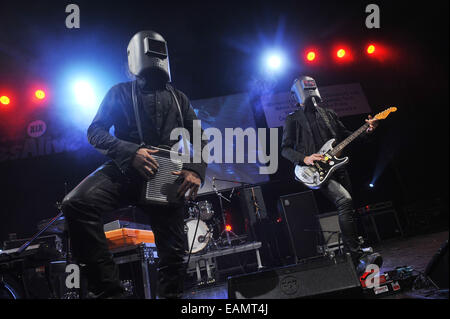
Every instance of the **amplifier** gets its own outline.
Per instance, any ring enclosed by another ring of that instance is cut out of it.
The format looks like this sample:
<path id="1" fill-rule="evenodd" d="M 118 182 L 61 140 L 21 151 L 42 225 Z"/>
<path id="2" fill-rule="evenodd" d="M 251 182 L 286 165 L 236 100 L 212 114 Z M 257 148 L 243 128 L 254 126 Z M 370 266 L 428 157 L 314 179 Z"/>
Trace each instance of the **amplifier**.
<path id="1" fill-rule="evenodd" d="M 260 272 L 228 278 L 228 297 L 231 299 L 283 299 L 306 298 L 359 298 L 363 296 L 361 286 L 351 259 L 349 255 L 343 255 L 332 259 L 327 257 L 315 257 L 302 260 L 297 264 Z"/>
<path id="2" fill-rule="evenodd" d="M 291 252 L 294 258 L 295 263 L 300 259 L 312 257 L 318 255 L 317 249 L 321 238 L 320 226 L 317 218 L 318 210 L 316 202 L 312 190 L 304 192 L 282 196 L 280 198 L 281 215 L 285 229 L 288 235 Z"/>
<path id="3" fill-rule="evenodd" d="M 180 184 L 180 177 L 171 173 L 175 171 L 181 171 L 183 167 L 183 164 L 181 160 L 172 160 L 170 154 L 174 152 L 164 149 L 153 147 L 148 147 L 160 151 L 152 155 L 158 163 L 159 167 L 158 171 L 154 174 L 144 183 L 144 187 L 142 199 L 142 204 L 171 205 L 182 205 L 184 201 L 184 198 L 179 199 L 176 197 L 178 188 Z"/>
<path id="4" fill-rule="evenodd" d="M 378 243 L 384 240 L 389 239 L 400 236 L 403 236 L 403 230 L 397 213 L 395 209 L 391 208 L 387 208 L 375 209 L 371 210 L 366 208 L 364 211 L 360 209 L 357 211 L 360 212 L 359 219 L 365 236 L 368 242 L 373 243 Z"/>
<path id="5" fill-rule="evenodd" d="M 433 283 L 441 289 L 448 289 L 449 285 L 449 270 L 448 272 L 449 267 L 448 244 L 448 240 L 446 240 L 429 262 L 425 270 L 425 274 L 433 281 Z"/>

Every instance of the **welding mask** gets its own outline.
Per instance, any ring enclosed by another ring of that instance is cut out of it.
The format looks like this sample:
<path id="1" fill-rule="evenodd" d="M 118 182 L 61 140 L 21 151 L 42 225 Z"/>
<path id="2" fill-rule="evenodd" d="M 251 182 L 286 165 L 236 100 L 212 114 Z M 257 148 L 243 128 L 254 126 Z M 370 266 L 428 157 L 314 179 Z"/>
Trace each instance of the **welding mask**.
<path id="1" fill-rule="evenodd" d="M 131 39 L 127 47 L 128 63 L 129 69 L 132 74 L 138 77 L 151 78 L 166 83 L 171 81 L 167 44 L 164 38 L 159 34 L 153 31 L 147 30 L 149 31 L 141 31 L 135 34 Z"/>
<path id="2" fill-rule="evenodd" d="M 302 76 L 299 78 L 294 80 L 294 82 L 291 88 L 291 93 L 295 99 L 297 103 L 301 105 L 305 105 L 312 102 L 315 106 L 317 102 L 322 101 L 318 88 L 314 79 L 308 76 Z"/>

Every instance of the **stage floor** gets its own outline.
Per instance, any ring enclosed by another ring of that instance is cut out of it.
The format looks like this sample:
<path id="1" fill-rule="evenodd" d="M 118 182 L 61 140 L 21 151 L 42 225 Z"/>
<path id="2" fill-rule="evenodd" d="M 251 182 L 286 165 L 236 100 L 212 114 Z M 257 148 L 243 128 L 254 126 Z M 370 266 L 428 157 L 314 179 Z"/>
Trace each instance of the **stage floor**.
<path id="1" fill-rule="evenodd" d="M 444 231 L 435 233 L 420 235 L 412 237 L 393 240 L 384 242 L 374 246 L 374 249 L 382 255 L 384 260 L 381 272 L 385 272 L 400 266 L 410 266 L 418 271 L 423 272 L 431 259 L 442 245 L 449 237 L 449 231 Z M 443 296 L 436 293 L 436 289 L 429 289 L 425 288 L 419 290 L 402 292 L 382 298 L 385 299 L 395 299 L 414 298 L 427 299 L 442 298 Z M 448 298 L 448 293 L 446 297 Z"/>
<path id="2" fill-rule="evenodd" d="M 449 236 L 449 231 L 444 231 L 435 233 L 419 235 L 412 237 L 392 239 L 373 246 L 374 250 L 382 255 L 384 260 L 381 270 L 382 273 L 403 266 L 409 266 L 420 272 L 424 271 L 428 263 Z M 214 285 L 190 290 L 185 293 L 184 298 L 189 299 L 227 299 L 227 286 L 225 281 Z M 384 297 L 383 298 L 395 299 L 412 298 L 443 298 L 432 293 L 436 289 L 423 289 L 421 290 L 401 292 L 396 294 Z"/>

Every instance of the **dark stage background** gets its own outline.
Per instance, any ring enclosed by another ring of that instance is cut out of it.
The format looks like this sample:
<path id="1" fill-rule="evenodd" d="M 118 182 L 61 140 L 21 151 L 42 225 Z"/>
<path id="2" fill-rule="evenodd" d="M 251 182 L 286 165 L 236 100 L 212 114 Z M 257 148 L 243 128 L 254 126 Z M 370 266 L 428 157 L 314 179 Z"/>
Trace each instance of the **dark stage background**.
<path id="1" fill-rule="evenodd" d="M 23 238 L 34 234 L 38 221 L 56 215 L 55 202 L 61 201 L 66 191 L 71 189 L 105 160 L 82 139 L 75 138 L 72 145 L 61 146 L 61 152 L 39 153 L 35 157 L 14 158 L 14 145 L 23 140 L 24 128 L 33 119 L 48 118 L 49 131 L 55 132 L 52 141 L 61 136 L 84 136 L 90 117 L 79 119 L 76 112 L 66 110 L 70 98 L 63 86 L 71 76 L 66 74 L 65 69 L 100 69 L 101 93 L 116 83 L 127 80 L 125 50 L 131 36 L 140 29 L 153 29 L 163 34 L 168 42 L 173 83 L 194 101 L 242 93 L 254 96 L 262 93 L 287 91 L 296 75 L 305 74 L 314 76 L 320 86 L 360 82 L 374 114 L 390 106 L 398 106 L 398 111 L 381 124 L 367 145 L 352 145 L 347 152 L 352 160 L 348 167 L 352 180 L 356 207 L 391 199 L 400 210 L 406 205 L 427 203 L 439 198 L 443 228 L 448 226 L 448 1 L 429 1 L 425 6 L 406 1 L 378 1 L 381 11 L 381 29 L 368 29 L 363 25 L 367 14 L 363 10 L 371 2 L 359 1 L 240 1 L 217 4 L 213 2 L 169 3 L 134 1 L 78 1 L 81 11 L 81 29 L 69 30 L 64 27 L 66 1 L 17 1 L 0 4 L 0 88 L 13 92 L 20 100 L 10 108 L 0 110 L 1 187 L 0 196 L 0 241 L 7 239 L 9 232 Z M 312 44 L 323 49 L 341 41 L 360 48 L 370 41 L 376 41 L 387 45 L 391 50 L 391 60 L 374 61 L 357 56 L 352 63 L 340 64 L 324 60 L 316 66 L 306 66 L 300 52 L 306 46 Z M 278 218 L 277 200 L 279 196 L 306 190 L 303 186 L 293 180 L 292 165 L 280 157 L 280 170 L 261 185 L 271 221 Z M 265 47 L 274 45 L 284 47 L 291 60 L 290 66 L 279 76 L 265 79 L 259 70 L 260 56 Z M 51 94 L 48 105 L 35 110 L 23 101 L 28 87 L 36 81 L 47 85 Z M 246 112 L 238 113 L 230 107 L 226 116 L 244 114 L 247 126 L 266 127 L 263 111 L 256 105 L 252 105 Z M 362 126 L 365 114 L 342 118 L 349 130 Z M 317 193 L 320 211 L 330 211 L 334 208 Z M 375 179 L 375 188 L 369 189 L 368 184 Z"/>

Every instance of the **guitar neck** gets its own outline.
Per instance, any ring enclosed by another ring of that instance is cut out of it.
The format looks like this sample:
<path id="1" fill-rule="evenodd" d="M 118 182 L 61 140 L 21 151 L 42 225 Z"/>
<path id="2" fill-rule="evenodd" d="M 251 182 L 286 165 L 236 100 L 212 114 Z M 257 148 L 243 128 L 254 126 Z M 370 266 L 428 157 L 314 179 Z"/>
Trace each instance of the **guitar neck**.
<path id="1" fill-rule="evenodd" d="M 332 156 L 334 156 L 340 152 L 348 145 L 360 135 L 366 131 L 370 124 L 366 123 L 363 125 L 357 130 L 340 143 L 335 147 L 334 147 L 332 151 L 330 152 Z"/>

